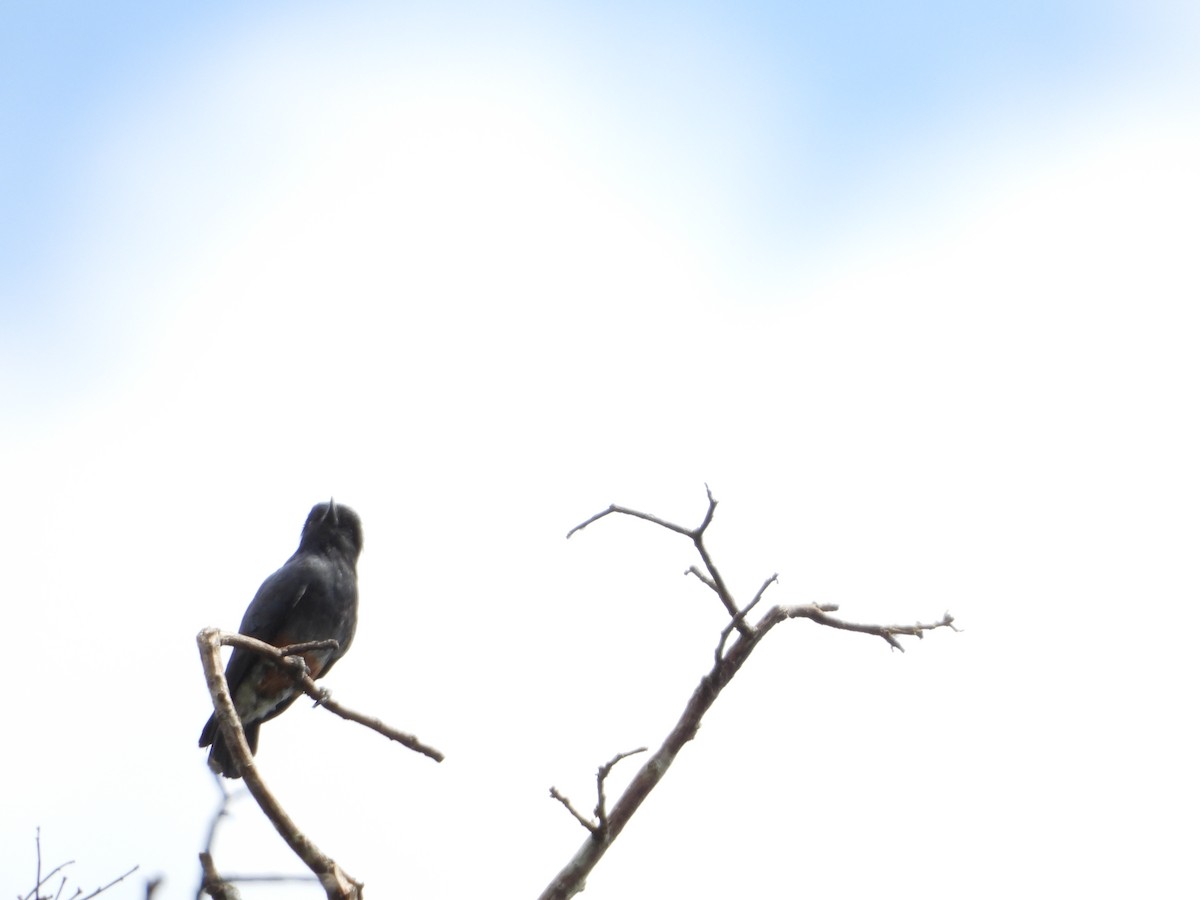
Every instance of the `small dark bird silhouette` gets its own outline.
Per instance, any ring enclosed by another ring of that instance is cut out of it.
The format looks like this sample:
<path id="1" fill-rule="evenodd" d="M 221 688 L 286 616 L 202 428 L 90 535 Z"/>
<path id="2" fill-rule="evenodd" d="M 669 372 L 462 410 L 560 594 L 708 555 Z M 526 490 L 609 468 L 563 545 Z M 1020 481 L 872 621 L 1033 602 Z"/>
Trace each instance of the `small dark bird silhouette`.
<path id="1" fill-rule="evenodd" d="M 352 508 L 331 501 L 313 506 L 303 528 L 298 550 L 281 568 L 263 582 L 246 611 L 238 631 L 278 647 L 327 639 L 337 640 L 339 648 L 308 651 L 302 654 L 312 678 L 321 678 L 348 649 L 355 633 L 357 613 L 356 563 L 363 544 L 361 521 Z M 235 647 L 226 669 L 226 678 L 252 754 L 256 752 L 260 724 L 282 713 L 300 694 L 289 675 L 259 655 Z M 214 714 L 203 728 L 199 745 L 212 746 L 208 766 L 228 778 L 240 778 L 240 772 L 221 734 Z"/>

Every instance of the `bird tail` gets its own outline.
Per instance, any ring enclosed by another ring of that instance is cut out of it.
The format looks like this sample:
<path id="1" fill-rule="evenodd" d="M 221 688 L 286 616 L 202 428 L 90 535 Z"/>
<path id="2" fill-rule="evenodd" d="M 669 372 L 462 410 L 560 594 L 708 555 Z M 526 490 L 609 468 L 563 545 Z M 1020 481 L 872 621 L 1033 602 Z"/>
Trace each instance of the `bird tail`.
<path id="1" fill-rule="evenodd" d="M 241 774 L 230 750 L 221 733 L 214 713 L 207 722 L 202 732 L 199 744 L 202 748 L 211 745 L 208 764 L 211 769 L 227 778 L 234 779 L 240 778 Z M 260 722 L 243 725 L 245 735 L 252 755 L 256 752 Z"/>

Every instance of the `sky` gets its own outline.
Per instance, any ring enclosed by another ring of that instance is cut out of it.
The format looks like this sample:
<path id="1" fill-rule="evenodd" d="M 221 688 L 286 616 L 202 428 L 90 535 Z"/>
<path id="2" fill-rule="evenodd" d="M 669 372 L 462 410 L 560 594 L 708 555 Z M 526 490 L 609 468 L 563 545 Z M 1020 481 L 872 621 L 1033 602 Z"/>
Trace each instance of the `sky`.
<path id="1" fill-rule="evenodd" d="M 1197 413 L 1200 18 L 1185 2 L 605 4 L 11 3 L 0 6 L 0 462 L 12 512 L 1 521 L 11 654 L 0 826 L 0 882 L 11 895 L 31 890 L 37 828 L 43 856 L 87 890 L 138 864 L 139 873 L 108 896 L 142 897 L 144 877 L 163 876 L 159 900 L 195 896 L 199 852 L 219 796 L 195 741 L 210 709 L 194 637 L 203 626 L 235 627 L 256 587 L 293 552 L 308 507 L 331 495 L 359 511 L 365 526 L 356 645 L 326 681 L 337 698 L 445 751 L 441 766 L 301 704 L 262 730 L 262 774 L 309 836 L 377 896 L 537 896 L 586 836 L 547 792 L 552 784 L 588 809 L 596 767 L 617 753 L 663 740 L 710 662 L 724 621 L 719 603 L 684 570 L 697 561 L 685 540 L 639 521 L 608 519 L 565 541 L 567 529 L 615 501 L 690 526 L 704 515 L 706 483 L 719 501 L 709 547 L 742 601 L 777 572 L 765 603 L 836 603 L 848 620 L 905 624 L 953 613 L 962 632 L 937 631 L 896 654 L 881 641 L 788 621 L 765 639 L 589 881 L 586 896 L 924 897 L 1194 894 L 1198 800 L 1194 706 L 1200 435 Z M 217 833 L 216 864 L 229 874 L 303 871 L 244 796 Z M 244 897 L 321 896 L 316 887 L 245 885 Z M 634 759 L 615 769 L 610 797 L 636 769 Z"/>

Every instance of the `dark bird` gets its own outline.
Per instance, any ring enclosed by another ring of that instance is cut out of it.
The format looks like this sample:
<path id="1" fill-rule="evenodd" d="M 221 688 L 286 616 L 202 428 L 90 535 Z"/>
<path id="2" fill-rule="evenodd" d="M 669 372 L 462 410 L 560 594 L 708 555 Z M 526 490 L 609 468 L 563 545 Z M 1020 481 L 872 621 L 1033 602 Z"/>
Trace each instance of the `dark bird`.
<path id="1" fill-rule="evenodd" d="M 304 525 L 298 549 L 282 567 L 263 582 L 246 611 L 238 631 L 278 647 L 327 639 L 337 640 L 338 648 L 307 651 L 302 654 L 312 678 L 321 678 L 349 648 L 356 629 L 357 599 L 356 564 L 363 542 L 361 521 L 352 508 L 330 502 L 314 505 Z M 300 694 L 289 675 L 259 655 L 235 647 L 226 669 L 226 678 L 252 754 L 256 752 L 260 724 L 282 713 Z M 208 766 L 231 779 L 241 775 L 219 729 L 215 714 L 206 723 L 199 742 L 201 747 L 212 746 Z"/>

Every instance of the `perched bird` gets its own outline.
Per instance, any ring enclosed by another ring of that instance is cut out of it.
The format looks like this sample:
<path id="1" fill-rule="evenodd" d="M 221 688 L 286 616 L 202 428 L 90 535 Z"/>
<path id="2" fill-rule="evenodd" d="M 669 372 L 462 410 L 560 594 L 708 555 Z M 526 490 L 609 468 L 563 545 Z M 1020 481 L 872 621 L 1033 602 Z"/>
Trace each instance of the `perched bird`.
<path id="1" fill-rule="evenodd" d="M 339 648 L 307 651 L 302 654 L 312 678 L 321 678 L 348 649 L 355 633 L 357 613 L 357 587 L 356 564 L 363 542 L 361 521 L 352 508 L 330 502 L 314 505 L 304 525 L 298 549 L 282 567 L 263 582 L 246 611 L 238 631 L 278 647 L 326 639 L 336 640 Z M 282 713 L 300 694 L 289 675 L 258 654 L 235 647 L 226 669 L 226 678 L 252 754 L 256 751 L 260 724 Z M 203 729 L 199 743 L 201 747 L 212 746 L 208 766 L 231 779 L 241 775 L 221 733 L 214 713 Z"/>

